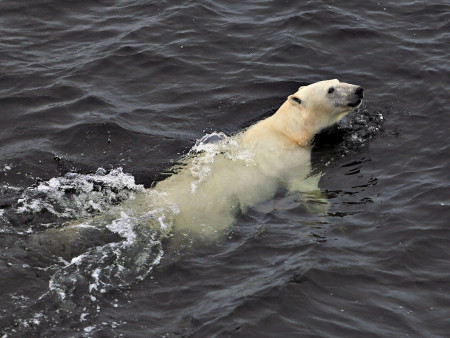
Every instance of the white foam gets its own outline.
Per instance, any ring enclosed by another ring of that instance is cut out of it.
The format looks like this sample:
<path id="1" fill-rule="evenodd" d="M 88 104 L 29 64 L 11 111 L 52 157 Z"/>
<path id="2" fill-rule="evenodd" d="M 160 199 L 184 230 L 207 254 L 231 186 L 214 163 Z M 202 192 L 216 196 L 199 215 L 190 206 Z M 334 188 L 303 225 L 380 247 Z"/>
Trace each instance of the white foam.
<path id="1" fill-rule="evenodd" d="M 109 230 L 117 234 L 126 240 L 126 245 L 130 245 L 136 240 L 136 235 L 133 230 L 134 224 L 135 224 L 134 219 L 129 217 L 124 211 L 121 211 L 121 216 L 119 219 L 115 220 L 110 224 L 106 226 Z"/>
<path id="2" fill-rule="evenodd" d="M 0 171 L 7 172 L 5 171 L 10 171 L 12 169 L 12 165 L 10 164 L 6 164 L 2 167 L 4 168 L 0 168 Z"/>
<path id="3" fill-rule="evenodd" d="M 95 330 L 96 327 L 94 326 L 87 326 L 89 327 L 85 327 L 83 330 L 84 332 L 89 333 L 90 333 L 94 330 Z"/>
<path id="4" fill-rule="evenodd" d="M 51 178 L 50 180 L 42 182 L 36 187 L 32 187 L 25 190 L 18 202 L 20 205 L 16 211 L 20 213 L 36 213 L 46 210 L 59 217 L 72 218 L 78 218 L 87 216 L 94 211 L 99 212 L 105 212 L 115 203 L 134 197 L 134 192 L 141 192 L 145 190 L 143 186 L 135 184 L 134 177 L 131 175 L 123 173 L 122 168 L 113 169 L 108 174 L 105 169 L 99 168 L 95 174 L 87 174 L 69 173 L 62 177 Z"/>
<path id="5" fill-rule="evenodd" d="M 87 254 L 82 254 L 80 255 L 72 258 L 72 259 L 70 263 L 70 265 L 79 265 L 83 259 L 86 255 Z"/>
<path id="6" fill-rule="evenodd" d="M 89 284 L 89 292 L 91 292 L 95 289 L 96 290 L 98 290 L 99 280 L 99 278 L 101 270 L 100 268 L 96 268 L 92 274 L 93 275 L 91 275 L 94 280 L 94 282 Z"/>

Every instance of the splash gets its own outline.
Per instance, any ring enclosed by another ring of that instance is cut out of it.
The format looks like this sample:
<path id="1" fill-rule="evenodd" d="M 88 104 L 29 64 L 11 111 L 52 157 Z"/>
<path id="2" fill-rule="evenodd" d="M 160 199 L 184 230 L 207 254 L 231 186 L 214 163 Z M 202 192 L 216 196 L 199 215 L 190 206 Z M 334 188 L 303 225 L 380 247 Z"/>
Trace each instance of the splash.
<path id="1" fill-rule="evenodd" d="M 147 190 L 142 186 L 136 184 L 133 176 L 125 173 L 119 168 L 108 171 L 100 168 L 93 174 L 69 173 L 62 177 L 56 177 L 24 190 L 18 202 L 16 213 L 36 215 L 46 211 L 64 221 L 48 225 L 49 230 L 39 233 L 41 244 L 51 240 L 55 243 L 55 233 L 62 235 L 56 239 L 65 247 L 76 245 L 94 236 L 101 237 L 116 236 L 112 241 L 87 247 L 82 253 L 70 258 L 60 258 L 58 267 L 49 281 L 49 291 L 70 308 L 71 304 L 90 304 L 94 310 L 98 302 L 108 291 L 128 287 L 146 278 L 149 274 L 160 262 L 164 254 L 162 242 L 171 233 L 174 216 L 180 213 L 176 205 L 166 200 L 163 192 L 153 189 Z M 192 164 L 189 168 L 189 173 L 194 177 L 193 190 L 210 175 L 212 165 L 219 154 L 233 161 L 239 160 L 248 163 L 252 161 L 250 154 L 241 150 L 235 140 L 222 133 L 210 133 L 198 140 L 186 157 Z M 65 219 L 79 220 L 74 225 L 72 220 L 70 225 L 62 227 Z"/>
<path id="2" fill-rule="evenodd" d="M 125 214 L 106 227 L 120 234 L 123 240 L 91 248 L 86 252 L 74 258 L 54 274 L 49 283 L 50 290 L 58 295 L 62 302 L 77 303 L 81 300 L 85 303 L 95 303 L 101 294 L 105 294 L 108 291 L 129 286 L 144 279 L 160 261 L 163 256 L 162 243 L 163 233 L 142 223 L 143 216 L 139 219 Z"/>
<path id="3" fill-rule="evenodd" d="M 78 239 L 85 232 L 98 232 L 106 237 L 107 233 L 117 234 L 119 239 L 109 243 L 92 247 L 78 256 L 74 257 L 53 275 L 49 284 L 50 290 L 58 295 L 62 302 L 78 302 L 80 298 L 89 303 L 95 303 L 102 294 L 114 289 L 128 287 L 146 278 L 153 268 L 159 264 L 164 254 L 162 242 L 168 235 L 172 228 L 174 215 L 178 212 L 177 207 L 169 203 L 164 204 L 164 195 L 154 191 L 148 191 L 139 197 L 149 203 L 147 212 L 142 212 L 129 207 L 130 203 L 111 208 L 120 210 L 120 216 L 109 221 L 99 222 L 98 218 L 71 227 L 76 229 Z"/>
<path id="4" fill-rule="evenodd" d="M 113 169 L 109 172 L 100 167 L 94 174 L 87 174 L 69 173 L 62 177 L 58 177 L 39 183 L 37 186 L 26 189 L 18 201 L 19 205 L 17 209 L 17 213 L 39 213 L 43 211 L 47 211 L 56 216 L 62 218 L 72 218 L 79 219 L 90 215 L 96 212 L 104 212 L 110 209 L 112 205 L 116 205 L 121 202 L 127 199 L 133 198 L 134 193 L 144 191 L 143 185 L 136 185 L 133 176 L 128 174 L 123 173 L 122 168 Z"/>
<path id="5" fill-rule="evenodd" d="M 336 162 L 352 153 L 357 152 L 368 144 L 370 140 L 383 130 L 385 111 L 377 111 L 369 110 L 363 103 L 356 111 L 342 120 L 334 127 L 327 129 L 315 136 L 314 141 L 313 158 L 318 160 L 318 162 L 328 167 L 332 166 Z"/>
<path id="6" fill-rule="evenodd" d="M 204 135 L 203 137 L 197 140 L 195 144 L 189 152 L 187 157 L 191 160 L 190 173 L 195 179 L 191 184 L 191 193 L 195 192 L 199 184 L 205 181 L 210 176 L 212 167 L 216 158 L 220 154 L 226 158 L 233 161 L 243 161 L 249 165 L 253 163 L 253 157 L 251 151 L 240 148 L 236 138 L 230 137 L 221 132 L 214 132 Z"/>

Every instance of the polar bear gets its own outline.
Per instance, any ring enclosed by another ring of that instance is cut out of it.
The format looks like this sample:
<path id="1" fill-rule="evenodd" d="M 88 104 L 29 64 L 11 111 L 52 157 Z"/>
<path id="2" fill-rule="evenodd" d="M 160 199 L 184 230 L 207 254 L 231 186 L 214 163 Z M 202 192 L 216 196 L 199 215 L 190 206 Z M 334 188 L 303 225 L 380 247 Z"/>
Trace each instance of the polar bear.
<path id="1" fill-rule="evenodd" d="M 313 201 L 317 211 L 327 213 L 328 201 L 322 195 L 318 186 L 320 175 L 311 175 L 311 142 L 315 134 L 336 122 L 361 104 L 364 90 L 359 86 L 341 82 L 335 79 L 300 87 L 297 92 L 290 96 L 273 115 L 251 126 L 247 129 L 231 137 L 225 138 L 213 144 L 205 146 L 200 153 L 190 154 L 180 161 L 180 165 L 173 170 L 174 174 L 150 188 L 119 205 L 112 214 L 98 216 L 96 220 L 84 222 L 46 232 L 43 236 L 44 241 L 48 246 L 64 243 L 67 248 L 74 247 L 73 243 L 89 242 L 85 238 L 93 238 L 93 227 L 102 236 L 100 228 L 109 230 L 123 237 L 126 231 L 124 224 L 135 224 L 160 232 L 160 237 L 214 239 L 224 234 L 235 221 L 237 214 L 245 212 L 248 207 L 272 198 L 278 190 L 284 188 L 290 193 L 297 194 L 304 200 Z M 66 256 L 73 256 L 83 251 L 79 249 Z M 49 245 L 49 238 L 54 240 Z M 122 218 L 121 222 L 114 220 Z"/>
<path id="2" fill-rule="evenodd" d="M 236 214 L 245 212 L 248 207 L 271 198 L 279 188 L 284 187 L 289 191 L 301 193 L 307 199 L 313 199 L 326 208 L 329 203 L 322 196 L 318 187 L 319 176 L 310 176 L 311 141 L 317 132 L 337 122 L 361 103 L 363 96 L 363 88 L 334 79 L 320 82 L 298 88 L 297 92 L 289 96 L 275 114 L 257 123 L 231 138 L 218 143 L 215 153 L 208 152 L 184 159 L 181 171 L 158 183 L 152 190 L 152 197 L 157 190 L 163 197 L 164 204 L 174 205 L 177 210 L 173 217 L 173 232 L 181 231 L 209 237 L 226 229 L 234 222 Z M 144 200 L 132 202 L 135 208 L 137 203 L 144 208 L 155 202 L 154 198 L 151 202 Z"/>

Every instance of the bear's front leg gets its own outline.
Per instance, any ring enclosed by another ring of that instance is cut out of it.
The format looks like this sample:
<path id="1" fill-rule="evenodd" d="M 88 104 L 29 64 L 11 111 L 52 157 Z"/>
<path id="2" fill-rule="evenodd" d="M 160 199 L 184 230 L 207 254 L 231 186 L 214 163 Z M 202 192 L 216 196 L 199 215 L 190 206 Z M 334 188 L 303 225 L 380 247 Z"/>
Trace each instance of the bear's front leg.
<path id="1" fill-rule="evenodd" d="M 294 177 L 290 179 L 287 183 L 287 188 L 290 194 L 298 194 L 301 202 L 305 208 L 308 212 L 322 216 L 326 216 L 330 207 L 330 203 L 327 198 L 320 189 L 318 185 L 320 178 L 324 175 L 321 173 L 313 175 L 310 175 L 306 177 Z"/>

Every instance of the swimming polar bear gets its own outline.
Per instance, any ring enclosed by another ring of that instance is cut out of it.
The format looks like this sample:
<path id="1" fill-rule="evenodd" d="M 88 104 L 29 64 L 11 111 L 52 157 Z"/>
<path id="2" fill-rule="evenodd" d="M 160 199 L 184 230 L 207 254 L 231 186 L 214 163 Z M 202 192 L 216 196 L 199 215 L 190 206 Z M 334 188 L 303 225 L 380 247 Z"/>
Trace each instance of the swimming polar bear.
<path id="1" fill-rule="evenodd" d="M 152 206 L 173 205 L 173 222 L 171 231 L 187 233 L 191 235 L 200 234 L 204 237 L 210 237 L 227 229 L 234 221 L 237 213 L 244 213 L 248 207 L 272 198 L 277 190 L 283 187 L 292 192 L 298 192 L 310 199 L 314 199 L 326 209 L 329 202 L 321 195 L 318 185 L 319 176 L 310 176 L 311 166 L 311 141 L 317 132 L 337 122 L 361 103 L 363 96 L 363 88 L 333 79 L 300 87 L 297 92 L 289 96 L 275 114 L 257 123 L 231 138 L 227 138 L 212 145 L 214 151 L 206 151 L 184 159 L 179 171 L 165 180 L 158 183 L 151 189 L 151 193 L 138 196 L 131 203 L 130 208 L 143 212 Z M 166 217 L 168 213 L 166 208 L 161 217 Z M 156 200 L 155 193 L 159 196 Z"/>
<path id="2" fill-rule="evenodd" d="M 311 140 L 319 131 L 337 122 L 362 103 L 363 91 L 361 87 L 332 79 L 301 87 L 284 102 L 274 114 L 232 137 L 226 137 L 212 144 L 199 144 L 196 153 L 187 155 L 174 170 L 174 174 L 149 189 L 139 193 L 115 208 L 111 213 L 98 216 L 91 220 L 48 231 L 40 238 L 41 244 L 53 248 L 62 255 L 61 244 L 67 250 L 66 257 L 72 257 L 81 253 L 85 249 L 76 247 L 95 245 L 96 237 L 105 238 L 104 228 L 133 242 L 136 229 L 151 229 L 157 231 L 161 237 L 214 239 L 225 233 L 234 222 L 238 213 L 244 213 L 248 207 L 272 198 L 279 189 L 283 188 L 292 193 L 297 193 L 306 201 L 313 201 L 317 212 L 326 213 L 329 203 L 322 195 L 318 186 L 320 175 L 311 175 Z M 130 225 L 134 230 L 129 232 Z"/>

